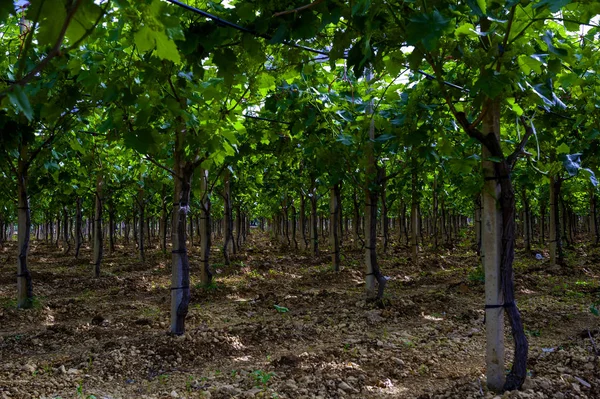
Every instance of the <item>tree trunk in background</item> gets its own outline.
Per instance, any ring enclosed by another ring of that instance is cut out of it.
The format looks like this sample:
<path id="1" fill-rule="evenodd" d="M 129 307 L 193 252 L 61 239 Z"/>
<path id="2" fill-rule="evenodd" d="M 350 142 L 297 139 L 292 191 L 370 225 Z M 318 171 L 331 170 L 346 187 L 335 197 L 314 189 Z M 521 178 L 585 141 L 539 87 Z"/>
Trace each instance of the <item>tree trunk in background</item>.
<path id="1" fill-rule="evenodd" d="M 476 238 L 476 249 L 478 256 L 482 256 L 482 234 L 483 230 L 482 219 L 482 210 L 481 195 L 479 194 L 475 196 L 474 205 L 475 214 L 474 217 L 474 226 Z"/>
<path id="2" fill-rule="evenodd" d="M 385 168 L 382 168 L 381 171 L 383 182 L 381 188 L 382 192 L 381 193 L 381 217 L 382 215 L 381 221 L 382 225 L 383 245 L 383 252 L 387 253 L 388 246 L 389 242 L 389 233 L 388 214 L 388 210 L 386 198 L 386 181 L 385 183 L 386 172 Z"/>
<path id="3" fill-rule="evenodd" d="M 174 194 L 174 198 L 178 200 L 177 205 L 174 201 L 173 214 L 172 237 L 172 267 L 171 290 L 171 333 L 178 335 L 182 335 L 185 331 L 185 318 L 188 312 L 188 308 L 190 300 L 190 280 L 189 261 L 186 244 L 186 226 L 187 216 L 189 212 L 189 200 L 191 188 L 191 178 L 192 171 L 188 170 L 180 159 L 182 155 L 176 150 L 175 159 L 175 170 L 181 178 L 176 180 Z"/>
<path id="4" fill-rule="evenodd" d="M 565 202 L 563 198 L 560 198 L 563 196 L 559 196 L 559 200 L 558 205 L 559 203 L 562 208 L 562 227 L 561 231 L 563 241 L 566 245 L 568 249 L 572 244 L 569 238 L 568 233 L 568 210 Z"/>
<path id="5" fill-rule="evenodd" d="M 375 138 L 375 122 L 373 117 L 370 122 L 369 133 L 369 139 L 366 144 L 365 159 L 366 163 L 364 192 L 365 196 L 365 263 L 366 285 L 366 297 L 367 301 L 378 301 L 382 300 L 387 278 L 382 275 L 378 263 L 376 250 L 377 238 L 377 220 L 378 190 L 381 185 L 382 179 L 378 170 L 373 145 Z M 367 116 L 374 112 L 372 99 L 368 105 Z M 371 71 L 368 71 L 367 80 L 370 80 Z M 378 289 L 375 291 L 375 282 L 377 282 Z"/>
<path id="6" fill-rule="evenodd" d="M 296 208 L 293 204 L 291 208 L 292 212 L 292 240 L 294 244 L 294 249 L 298 251 L 297 232 L 297 215 Z"/>
<path id="7" fill-rule="evenodd" d="M 359 217 L 360 219 L 358 199 L 357 197 L 356 186 L 353 189 L 353 219 L 352 223 L 353 231 L 353 243 L 355 249 L 361 249 L 360 238 L 360 224 Z"/>
<path id="8" fill-rule="evenodd" d="M 497 201 L 502 193 L 499 181 L 495 179 L 496 175 L 494 162 L 487 160 L 491 155 L 486 147 L 482 145 L 484 186 L 482 193 L 483 210 L 482 215 L 483 223 L 482 248 L 482 257 L 485 276 L 485 297 L 486 355 L 486 368 L 487 384 L 490 389 L 498 392 L 502 390 L 505 382 L 505 368 L 504 359 L 505 355 L 504 340 L 504 307 L 493 307 L 504 303 L 501 280 L 502 222 L 502 213 Z M 498 102 L 490 102 L 491 106 L 483 120 L 483 135 L 493 134 L 500 140 L 500 107 Z"/>
<path id="9" fill-rule="evenodd" d="M 546 212 L 547 204 L 545 200 L 544 199 L 540 199 L 540 224 L 539 239 L 539 243 L 543 245 L 544 245 L 545 241 L 546 221 Z"/>
<path id="10" fill-rule="evenodd" d="M 112 200 L 108 202 L 108 211 L 109 221 L 108 225 L 109 235 L 109 254 L 113 254 L 115 250 L 115 239 L 114 235 L 116 226 L 115 227 L 115 222 L 114 218 L 115 214 L 114 206 Z"/>
<path id="11" fill-rule="evenodd" d="M 336 191 L 337 199 L 338 216 L 337 221 L 338 219 L 339 233 L 339 244 L 340 248 L 342 247 L 343 243 L 344 232 L 343 217 L 343 213 L 342 204 L 343 206 L 342 197 L 343 181 L 338 182 L 338 190 Z"/>
<path id="12" fill-rule="evenodd" d="M 201 170 L 201 188 L 202 196 L 201 200 L 200 233 L 200 242 L 201 252 L 200 256 L 201 268 L 201 283 L 206 286 L 210 285 L 212 281 L 212 275 L 209 262 L 211 242 L 210 214 L 211 204 L 209 195 L 208 170 Z"/>
<path id="13" fill-rule="evenodd" d="M 412 156 L 412 161 L 411 186 L 411 250 L 412 260 L 414 263 L 418 263 L 419 242 L 418 239 L 420 227 L 418 211 L 418 204 L 417 181 L 418 177 L 417 174 L 417 170 L 418 166 L 416 157 Z"/>
<path id="14" fill-rule="evenodd" d="M 317 208 L 317 193 L 315 185 L 313 179 L 313 186 L 311 190 L 310 203 L 311 201 L 311 223 L 310 230 L 311 244 L 312 254 L 315 256 L 319 256 L 319 242 L 318 231 Z"/>
<path id="15" fill-rule="evenodd" d="M 159 223 L 160 237 L 160 244 L 163 254 L 166 254 L 167 244 L 167 207 L 166 186 L 163 182 L 162 186 L 161 199 L 161 214 Z"/>
<path id="16" fill-rule="evenodd" d="M 69 218 L 68 212 L 66 207 L 67 206 L 63 207 L 63 237 L 64 249 L 63 254 L 67 255 L 70 251 L 71 247 L 70 243 Z"/>
<path id="17" fill-rule="evenodd" d="M 339 233 L 340 235 L 339 224 L 339 193 L 340 189 L 338 184 L 335 184 L 330 190 L 330 242 L 332 253 L 332 264 L 333 268 L 337 273 L 340 269 L 340 244 Z"/>
<path id="18" fill-rule="evenodd" d="M 600 239 L 599 234 L 599 230 L 597 222 L 597 199 L 594 191 L 595 187 L 590 188 L 590 232 L 592 236 L 592 241 L 594 245 L 598 245 Z"/>
<path id="19" fill-rule="evenodd" d="M 299 217 L 300 225 L 301 237 L 304 243 L 304 248 L 306 251 L 309 247 L 309 243 L 308 239 L 306 235 L 306 220 L 305 216 L 306 212 L 305 196 L 302 194 L 300 194 L 300 213 Z"/>
<path id="20" fill-rule="evenodd" d="M 235 226 L 236 224 L 235 230 L 236 228 L 235 235 L 236 247 L 239 249 L 241 246 L 241 240 L 242 220 L 241 209 L 240 204 L 236 205 L 236 211 Z"/>
<path id="21" fill-rule="evenodd" d="M 232 216 L 231 193 L 231 187 L 230 182 L 231 178 L 231 174 L 228 168 L 225 168 L 224 175 L 224 190 L 223 194 L 224 202 L 224 245 L 223 249 L 224 261 L 225 265 L 230 265 L 230 255 L 229 257 L 231 251 L 230 247 L 232 243 L 233 233 L 232 234 L 233 224 Z"/>
<path id="22" fill-rule="evenodd" d="M 17 268 L 17 308 L 30 308 L 33 304 L 33 299 L 32 278 L 27 263 L 30 235 L 31 223 L 31 219 L 27 189 L 28 189 L 28 163 L 22 159 L 27 155 L 27 146 L 23 145 L 21 149 L 21 156 L 18 161 L 17 172 L 18 198 L 18 245 Z"/>
<path id="23" fill-rule="evenodd" d="M 82 226 L 82 206 L 81 201 L 82 203 L 81 197 L 77 197 L 76 201 L 75 234 L 75 258 L 78 259 L 83 239 Z"/>
<path id="24" fill-rule="evenodd" d="M 434 239 L 434 248 L 437 249 L 438 247 L 438 202 L 438 179 L 437 174 L 435 174 L 433 184 L 433 201 L 432 224 L 432 232 Z"/>
<path id="25" fill-rule="evenodd" d="M 561 181 L 560 177 L 550 176 L 550 221 L 549 225 L 550 237 L 549 235 L 550 262 L 553 266 L 562 263 L 562 245 L 560 231 L 559 214 L 559 210 L 558 206 L 559 204 Z"/>
<path id="26" fill-rule="evenodd" d="M 103 180 L 99 171 L 97 178 L 96 191 L 94 225 L 94 244 L 93 248 L 94 260 L 94 269 L 95 277 L 100 277 L 100 266 L 103 255 L 103 234 L 102 227 L 103 195 Z"/>
<path id="27" fill-rule="evenodd" d="M 189 235 L 188 233 L 189 238 L 189 242 L 190 250 L 194 245 L 194 215 L 190 213 L 188 221 L 189 221 L 188 226 L 189 224 Z"/>
<path id="28" fill-rule="evenodd" d="M 529 201 L 527 197 L 527 192 L 525 188 L 523 188 L 522 193 L 522 198 L 524 209 L 524 232 L 525 250 L 529 253 L 531 250 L 531 219 Z"/>
<path id="29" fill-rule="evenodd" d="M 139 244 L 138 229 L 138 221 L 137 208 L 136 203 L 137 205 L 137 199 L 135 199 L 135 202 L 132 210 L 133 214 L 132 217 L 133 223 L 132 221 L 133 239 L 133 247 L 134 251 L 137 250 L 138 242 Z"/>
<path id="30" fill-rule="evenodd" d="M 61 228 L 60 211 L 56 216 L 56 240 L 55 245 L 58 249 L 59 245 L 59 242 L 61 238 Z"/>
<path id="31" fill-rule="evenodd" d="M 145 213 L 144 194 L 144 190 L 140 187 L 138 190 L 138 207 L 139 211 L 138 222 L 138 253 L 140 261 L 145 262 Z"/>
<path id="32" fill-rule="evenodd" d="M 289 234 L 289 215 L 288 200 L 287 195 L 283 202 L 282 207 L 282 212 L 281 219 L 282 221 L 281 225 L 283 237 L 285 241 L 285 246 L 286 244 L 289 248 L 291 246 L 291 242 Z"/>

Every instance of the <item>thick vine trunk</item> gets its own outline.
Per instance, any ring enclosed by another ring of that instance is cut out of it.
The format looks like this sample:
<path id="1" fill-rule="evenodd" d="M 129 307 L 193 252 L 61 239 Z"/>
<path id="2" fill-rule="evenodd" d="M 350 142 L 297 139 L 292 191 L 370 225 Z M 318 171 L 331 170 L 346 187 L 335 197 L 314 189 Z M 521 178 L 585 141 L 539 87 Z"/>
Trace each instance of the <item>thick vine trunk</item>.
<path id="1" fill-rule="evenodd" d="M 18 246 L 17 269 L 17 308 L 28 308 L 32 306 L 33 302 L 33 295 L 32 280 L 30 272 L 28 268 L 27 261 L 29 246 L 31 224 L 31 220 L 27 188 L 28 179 L 27 172 L 27 163 L 19 158 L 17 173 L 18 197 Z M 25 146 L 21 151 L 22 155 L 27 153 L 27 149 Z"/>
<path id="2" fill-rule="evenodd" d="M 211 208 L 211 204 L 209 195 L 208 170 L 201 170 L 201 188 L 202 196 L 201 200 L 200 233 L 200 244 L 201 279 L 201 283 L 206 286 L 210 285 L 212 281 L 212 275 L 210 268 L 209 260 L 211 243 L 211 217 L 210 212 Z"/>
<path id="3" fill-rule="evenodd" d="M 380 301 L 382 300 L 387 278 L 382 275 L 378 263 L 376 250 L 377 238 L 377 216 L 378 190 L 381 185 L 382 180 L 380 171 L 378 171 L 373 145 L 375 137 L 375 122 L 372 118 L 369 129 L 369 140 L 366 145 L 365 191 L 365 261 L 366 283 L 366 291 L 367 301 Z M 371 102 L 368 106 L 367 114 L 373 114 L 373 103 Z M 377 282 L 377 291 L 375 291 L 375 282 Z"/>
<path id="4" fill-rule="evenodd" d="M 514 154 L 508 159 L 504 156 L 500 142 L 500 100 L 488 100 L 483 121 L 483 132 L 479 131 L 469 123 L 464 114 L 458 112 L 456 116 L 468 135 L 477 139 L 482 143 L 483 151 L 484 188 L 483 195 L 484 240 L 483 244 L 485 275 L 486 296 L 487 380 L 488 386 L 495 391 L 507 391 L 519 389 L 526 379 L 528 344 L 514 294 L 513 265 L 515 249 L 515 195 L 511 179 L 512 165 Z M 504 380 L 503 315 L 505 311 L 510 324 L 515 346 L 512 368 Z M 498 162 L 486 161 L 490 156 L 502 160 Z"/>
<path id="5" fill-rule="evenodd" d="M 191 171 L 187 169 L 181 160 L 181 155 L 176 151 L 175 159 L 176 159 L 175 169 L 180 177 L 175 183 L 174 198 L 179 200 L 173 204 L 172 247 L 172 267 L 171 290 L 171 333 L 178 335 L 182 335 L 185 331 L 185 318 L 187 314 L 190 300 L 190 279 L 189 262 L 186 244 L 186 222 L 189 209 L 189 200 L 191 188 Z"/>
<path id="6" fill-rule="evenodd" d="M 482 244 L 482 259 L 485 276 L 485 298 L 486 312 L 485 316 L 486 334 L 486 366 L 487 384 L 490 389 L 496 391 L 501 391 L 505 383 L 504 346 L 504 320 L 502 284 L 502 211 L 498 205 L 502 193 L 499 181 L 495 180 L 496 172 L 494 162 L 486 160 L 493 155 L 485 145 L 482 148 L 484 162 L 482 162 L 484 180 L 484 187 L 482 193 L 482 221 L 483 225 Z M 499 103 L 493 102 L 494 109 L 489 111 L 483 122 L 483 135 L 494 135 L 499 141 L 500 133 Z"/>

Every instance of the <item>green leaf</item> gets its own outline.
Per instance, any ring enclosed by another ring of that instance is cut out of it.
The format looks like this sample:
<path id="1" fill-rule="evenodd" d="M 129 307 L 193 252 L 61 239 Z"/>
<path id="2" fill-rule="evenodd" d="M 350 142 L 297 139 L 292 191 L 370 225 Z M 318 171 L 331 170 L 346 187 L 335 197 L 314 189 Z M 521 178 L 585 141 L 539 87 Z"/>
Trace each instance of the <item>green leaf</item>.
<path id="1" fill-rule="evenodd" d="M 134 41 L 139 51 L 146 52 L 156 48 L 156 54 L 159 58 L 169 60 L 175 63 L 181 63 L 181 58 L 177 46 L 173 40 L 169 38 L 164 31 L 155 31 L 144 25 L 141 29 L 134 34 Z"/>
<path id="2" fill-rule="evenodd" d="M 66 35 L 71 42 L 75 42 L 82 38 L 86 33 L 87 31 L 92 29 L 95 23 L 102 14 L 102 9 L 91 0 L 85 0 L 80 4 L 67 29 Z"/>
<path id="3" fill-rule="evenodd" d="M 535 9 L 547 6 L 552 13 L 556 13 L 557 12 L 566 5 L 572 2 L 570 1 L 572 0 L 543 0 L 538 3 L 533 5 L 532 8 Z"/>
<path id="4" fill-rule="evenodd" d="M 8 92 L 8 96 L 12 104 L 17 110 L 21 112 L 31 121 L 33 118 L 33 111 L 31 105 L 27 96 L 23 89 L 20 85 L 14 85 L 13 90 Z"/>
<path id="5" fill-rule="evenodd" d="M 280 306 L 275 304 L 274 307 L 279 313 L 284 313 L 289 312 L 289 309 L 285 307 Z"/>
<path id="6" fill-rule="evenodd" d="M 561 144 L 561 145 L 556 148 L 557 155 L 558 154 L 568 154 L 570 151 L 570 149 L 568 145 L 564 143 Z"/>
<path id="7" fill-rule="evenodd" d="M 262 73 L 257 79 L 257 81 L 260 93 L 264 96 L 270 91 L 275 89 L 275 78 L 271 75 L 268 73 Z"/>
<path id="8" fill-rule="evenodd" d="M 519 116 L 523 115 L 523 109 L 515 102 L 515 98 L 513 97 L 509 97 L 511 98 L 507 98 L 506 100 L 511 107 L 514 112 Z"/>
<path id="9" fill-rule="evenodd" d="M 541 74 L 542 72 L 541 66 L 544 64 L 538 60 L 526 55 L 520 55 L 517 59 L 518 64 L 522 71 L 524 73 L 528 75 L 532 70 L 537 74 Z"/>
<path id="10" fill-rule="evenodd" d="M 0 0 L 0 23 L 2 23 L 7 19 L 10 14 L 15 14 L 14 4 L 13 0 Z"/>
<path id="11" fill-rule="evenodd" d="M 494 98 L 501 94 L 505 88 L 510 88 L 511 83 L 507 76 L 500 73 L 496 73 L 495 71 L 488 71 L 488 73 L 483 73 L 476 82 L 474 86 L 476 89 L 480 90 L 484 93 L 490 98 Z"/>
<path id="12" fill-rule="evenodd" d="M 53 45 L 56 43 L 62 29 L 67 16 L 67 12 L 66 5 L 64 0 L 53 1 L 39 0 L 32 0 L 27 8 L 26 19 L 32 21 L 38 20 L 39 28 L 39 33 L 36 38 L 40 46 Z"/>
<path id="13" fill-rule="evenodd" d="M 554 35 L 554 33 L 550 30 L 546 31 L 546 32 L 543 37 L 543 41 L 545 42 L 548 47 L 548 51 L 551 53 L 556 55 L 560 57 L 567 57 L 569 54 L 567 50 L 562 48 L 556 47 L 552 42 Z"/>
<path id="14" fill-rule="evenodd" d="M 439 40 L 447 30 L 452 28 L 451 19 L 445 17 L 437 10 L 430 14 L 419 14 L 415 17 L 411 18 L 406 29 L 406 36 L 407 44 L 412 45 L 422 42 L 426 49 L 431 50 L 436 48 Z"/>
<path id="15" fill-rule="evenodd" d="M 486 7 L 487 5 L 485 0 L 467 0 L 467 3 L 471 9 L 474 15 L 478 16 L 479 17 L 483 17 L 486 13 Z"/>
<path id="16" fill-rule="evenodd" d="M 499 163 L 502 162 L 503 159 L 501 157 L 491 156 L 489 157 L 488 157 L 484 160 L 490 161 L 495 163 Z"/>
<path id="17" fill-rule="evenodd" d="M 269 41 L 270 44 L 275 44 L 283 42 L 286 36 L 287 30 L 287 26 L 285 23 L 281 23 L 278 27 L 274 35 L 273 36 Z"/>
<path id="18" fill-rule="evenodd" d="M 455 36 L 458 37 L 466 35 L 467 36 L 473 36 L 477 37 L 478 35 L 473 25 L 469 23 L 465 23 L 458 28 L 454 31 Z"/>
<path id="19" fill-rule="evenodd" d="M 349 146 L 351 146 L 353 143 L 354 142 L 352 137 L 348 135 L 344 134 L 339 134 L 336 140 L 344 145 Z"/>
<path id="20" fill-rule="evenodd" d="M 160 31 L 155 32 L 156 47 L 156 54 L 159 58 L 169 60 L 177 64 L 181 63 L 180 55 L 177 47 L 174 41 L 167 36 L 164 32 Z"/>
<path id="21" fill-rule="evenodd" d="M 374 139 L 375 142 L 382 143 L 390 140 L 397 137 L 391 134 L 384 134 L 380 136 L 379 136 Z"/>
<path id="22" fill-rule="evenodd" d="M 153 49 L 155 45 L 152 35 L 152 30 L 144 25 L 140 30 L 134 33 L 134 40 L 135 44 L 139 51 L 146 52 Z"/>

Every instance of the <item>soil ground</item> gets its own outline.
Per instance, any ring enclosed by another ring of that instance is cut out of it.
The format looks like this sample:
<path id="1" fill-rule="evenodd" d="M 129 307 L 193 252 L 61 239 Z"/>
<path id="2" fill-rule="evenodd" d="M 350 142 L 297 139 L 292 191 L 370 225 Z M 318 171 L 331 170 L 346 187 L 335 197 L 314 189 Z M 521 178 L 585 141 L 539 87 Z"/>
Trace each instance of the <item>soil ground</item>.
<path id="1" fill-rule="evenodd" d="M 169 336 L 170 257 L 153 248 L 144 263 L 140 262 L 132 246 L 118 246 L 116 252 L 105 256 L 101 278 L 93 278 L 90 249 L 84 249 L 80 261 L 62 253 L 55 246 L 33 241 L 29 260 L 37 299 L 34 310 L 15 309 L 16 246 L 11 242 L 0 251 L 0 398 L 452 398 L 492 398 L 498 395 L 485 390 L 483 284 L 477 256 L 468 244 L 441 250 L 424 249 L 418 264 L 410 260 L 406 247 L 393 244 L 387 254 L 381 254 L 381 268 L 391 279 L 387 286 L 387 306 L 382 309 L 364 303 L 363 253 L 345 247 L 342 272 L 332 272 L 326 248 L 319 258 L 273 244 L 266 235 L 255 230 L 230 266 L 223 266 L 219 252 L 212 253 L 216 284 L 206 289 L 198 285 L 199 247 L 191 248 L 193 294 L 184 336 Z M 517 297 L 530 344 L 529 377 L 522 391 L 499 394 L 498 398 L 600 398 L 600 373 L 597 353 L 600 342 L 600 318 L 590 313 L 590 305 L 600 299 L 600 250 L 580 245 L 569 252 L 566 267 L 550 268 L 545 253 L 540 261 L 531 253 L 518 252 L 515 264 Z M 507 368 L 511 361 L 512 338 L 506 326 Z"/>

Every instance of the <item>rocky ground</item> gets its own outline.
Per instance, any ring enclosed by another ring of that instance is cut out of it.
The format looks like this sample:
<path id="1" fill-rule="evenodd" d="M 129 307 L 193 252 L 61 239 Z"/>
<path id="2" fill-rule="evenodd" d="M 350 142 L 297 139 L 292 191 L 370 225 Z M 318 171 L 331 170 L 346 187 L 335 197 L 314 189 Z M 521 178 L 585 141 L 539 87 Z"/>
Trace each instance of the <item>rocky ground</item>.
<path id="1" fill-rule="evenodd" d="M 426 248 L 418 265 L 408 259 L 406 247 L 393 246 L 387 255 L 382 255 L 382 270 L 391 277 L 387 292 L 388 305 L 383 309 L 365 305 L 363 293 L 362 253 L 346 249 L 341 273 L 332 272 L 326 250 L 319 259 L 271 244 L 266 237 L 256 232 L 230 266 L 224 267 L 218 253 L 213 254 L 217 284 L 206 289 L 194 284 L 186 334 L 180 337 L 167 336 L 169 317 L 169 257 L 153 249 L 143 264 L 130 246 L 105 257 L 101 278 L 93 278 L 89 249 L 77 260 L 44 243 L 33 243 L 30 262 L 37 299 L 34 310 L 15 309 L 15 245 L 5 246 L 0 253 L 0 398 L 435 398 L 600 398 L 600 376 L 598 354 L 600 319 L 589 311 L 590 304 L 600 299 L 600 252 L 596 248 L 578 247 L 571 251 L 566 268 L 550 268 L 546 260 L 537 260 L 533 254 L 518 253 L 516 264 L 517 297 L 530 343 L 529 377 L 522 391 L 497 395 L 486 391 L 484 363 L 483 288 L 476 255 L 467 245 L 436 251 Z M 192 274 L 198 275 L 198 248 L 191 248 Z M 507 348 L 513 347 L 507 326 Z M 510 365 L 512 353 L 508 351 L 506 365 Z"/>

